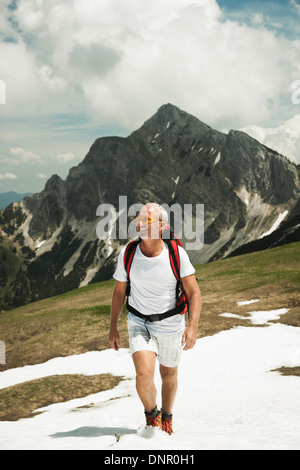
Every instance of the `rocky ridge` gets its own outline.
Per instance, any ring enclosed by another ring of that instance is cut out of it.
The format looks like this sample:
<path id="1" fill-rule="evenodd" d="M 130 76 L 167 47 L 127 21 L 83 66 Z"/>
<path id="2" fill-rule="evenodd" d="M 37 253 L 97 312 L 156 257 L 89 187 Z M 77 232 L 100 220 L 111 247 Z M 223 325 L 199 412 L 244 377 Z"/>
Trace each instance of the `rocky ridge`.
<path id="1" fill-rule="evenodd" d="M 232 130 L 227 134 L 215 130 L 195 117 L 170 104 L 163 106 L 137 130 L 127 137 L 106 137 L 97 139 L 82 162 L 71 169 L 65 181 L 55 174 L 47 182 L 44 190 L 9 206 L 0 213 L 1 234 L 3 242 L 12 244 L 22 263 L 22 270 L 6 291 L 6 304 L 11 303 L 16 283 L 24 294 L 22 303 L 56 294 L 97 281 L 111 278 L 114 269 L 118 252 L 127 240 L 120 240 L 118 229 L 116 238 L 97 239 L 96 228 L 100 218 L 96 215 L 98 206 L 104 203 L 119 207 L 119 196 L 127 196 L 128 207 L 135 203 L 143 204 L 150 201 L 171 205 L 204 204 L 204 246 L 200 249 L 189 252 L 192 262 L 198 264 L 228 256 L 244 245 L 260 239 L 270 230 L 274 230 L 292 214 L 298 218 L 300 188 L 296 167 L 286 158 L 242 132 Z"/>

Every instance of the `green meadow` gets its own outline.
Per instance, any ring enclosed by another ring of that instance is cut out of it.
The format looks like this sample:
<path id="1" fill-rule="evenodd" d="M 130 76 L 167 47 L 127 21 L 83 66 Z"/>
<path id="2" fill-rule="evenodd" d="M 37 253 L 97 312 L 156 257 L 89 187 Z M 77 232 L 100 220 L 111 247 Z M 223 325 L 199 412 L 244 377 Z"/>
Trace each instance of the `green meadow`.
<path id="1" fill-rule="evenodd" d="M 237 326 L 256 327 L 247 320 L 250 310 L 271 310 L 288 307 L 289 312 L 276 321 L 294 326 L 300 326 L 300 241 L 280 247 L 217 261 L 203 265 L 196 266 L 196 275 L 202 297 L 202 308 L 197 337 L 205 337 Z M 72 355 L 109 348 L 108 337 L 110 317 L 110 305 L 114 284 L 113 279 L 73 290 L 64 294 L 42 300 L 0 313 L 0 339 L 6 343 L 6 365 L 0 365 L 0 371 L 27 365 L 42 363 L 52 358 Z M 23 417 L 33 416 L 32 411 L 41 406 L 80 397 L 113 387 L 123 378 L 103 374 L 99 376 L 81 376 L 77 375 L 55 376 L 24 383 L 0 390 L 0 420 L 14 420 Z M 120 320 L 121 347 L 128 347 L 126 312 L 124 307 Z M 252 305 L 240 306 L 236 302 L 259 298 L 259 302 Z M 231 318 L 220 316 L 224 312 L 237 314 L 243 318 Z M 298 374 L 299 367 L 282 373 Z"/>

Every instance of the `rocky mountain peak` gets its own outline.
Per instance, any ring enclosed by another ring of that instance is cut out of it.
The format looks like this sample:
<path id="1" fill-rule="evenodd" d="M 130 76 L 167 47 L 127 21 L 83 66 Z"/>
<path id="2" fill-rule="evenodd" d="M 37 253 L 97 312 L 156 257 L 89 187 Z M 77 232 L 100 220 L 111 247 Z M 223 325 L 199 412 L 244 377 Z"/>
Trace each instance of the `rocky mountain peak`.
<path id="1" fill-rule="evenodd" d="M 162 135 L 167 132 L 169 136 L 176 135 L 183 132 L 187 135 L 196 134 L 201 135 L 211 129 L 210 127 L 202 122 L 197 118 L 189 114 L 175 106 L 169 103 L 161 106 L 156 113 L 141 126 L 141 128 L 131 134 L 131 137 L 135 139 L 143 139 L 147 144 L 157 137 Z"/>
<path id="2" fill-rule="evenodd" d="M 189 253 L 193 264 L 203 263 L 228 256 L 240 247 L 262 237 L 293 212 L 292 229 L 296 225 L 299 208 L 296 204 L 300 194 L 300 188 L 296 167 L 284 157 L 243 132 L 232 130 L 227 134 L 215 130 L 195 117 L 168 103 L 160 107 L 154 115 L 128 137 L 103 137 L 96 140 L 81 163 L 71 169 L 65 181 L 55 174 L 48 180 L 43 191 L 30 197 L 0 213 L 0 227 L 4 238 L 9 237 L 20 254 L 30 287 L 24 285 L 24 291 L 34 298 L 41 298 L 111 277 L 119 251 L 126 241 L 111 236 L 105 240 L 97 238 L 96 227 L 99 220 L 97 209 L 100 204 L 110 204 L 118 211 L 120 196 L 126 196 L 128 207 L 135 203 L 157 202 L 170 205 L 176 204 L 183 208 L 186 203 L 195 208 L 197 204 L 204 204 L 204 247 Z M 13 299 L 13 283 L 11 289 Z"/>
<path id="3" fill-rule="evenodd" d="M 62 185 L 64 184 L 62 179 L 57 174 L 53 174 L 46 183 L 45 187 L 45 191 L 49 191 L 56 190 Z"/>

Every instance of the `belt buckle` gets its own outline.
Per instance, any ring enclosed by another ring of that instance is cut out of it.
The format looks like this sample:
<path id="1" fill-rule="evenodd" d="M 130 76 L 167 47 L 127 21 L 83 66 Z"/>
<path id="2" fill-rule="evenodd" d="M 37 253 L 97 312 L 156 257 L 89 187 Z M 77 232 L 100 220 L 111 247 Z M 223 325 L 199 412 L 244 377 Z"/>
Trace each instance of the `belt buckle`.
<path id="1" fill-rule="evenodd" d="M 159 319 L 159 315 L 157 314 L 152 315 L 150 317 L 150 321 L 152 322 L 160 320 Z"/>

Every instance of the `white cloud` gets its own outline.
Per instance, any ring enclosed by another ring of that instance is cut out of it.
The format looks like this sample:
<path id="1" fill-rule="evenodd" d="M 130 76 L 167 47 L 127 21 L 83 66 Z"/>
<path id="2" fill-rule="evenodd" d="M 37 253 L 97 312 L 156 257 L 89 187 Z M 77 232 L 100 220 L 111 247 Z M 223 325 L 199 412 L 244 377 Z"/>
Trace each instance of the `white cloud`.
<path id="1" fill-rule="evenodd" d="M 256 120 L 258 112 L 261 119 L 270 118 L 269 101 L 279 99 L 286 85 L 286 76 L 293 76 L 292 50 L 299 50 L 299 46 L 290 43 L 292 51 L 288 54 L 286 41 L 263 28 L 253 28 L 230 21 L 223 21 L 222 13 L 215 0 L 154 0 L 149 4 L 135 0 L 89 0 L 74 0 L 63 4 L 57 0 L 46 2 L 30 0 L 20 0 L 13 17 L 23 31 L 22 40 L 17 44 L 1 44 L 2 49 L 11 70 L 9 84 L 15 97 L 9 96 L 15 104 L 20 101 L 30 105 L 29 113 L 46 113 L 61 109 L 85 109 L 92 112 L 96 119 L 102 123 L 111 122 L 133 128 L 139 124 L 163 103 L 172 102 L 214 124 L 226 119 L 235 119 L 245 123 Z M 259 24 L 263 19 L 257 14 L 253 20 Z"/>
<path id="2" fill-rule="evenodd" d="M 262 25 L 264 21 L 264 18 L 262 13 L 255 13 L 252 18 L 252 23 L 255 25 Z"/>
<path id="3" fill-rule="evenodd" d="M 292 5 L 296 12 L 300 14 L 300 4 L 298 3 L 294 0 L 289 0 L 291 5 Z"/>
<path id="4" fill-rule="evenodd" d="M 39 173 L 35 175 L 40 179 L 44 179 L 47 178 L 47 175 L 43 173 Z"/>
<path id="5" fill-rule="evenodd" d="M 76 159 L 75 155 L 71 152 L 67 153 L 58 155 L 57 158 L 60 163 L 66 163 L 72 161 Z"/>
<path id="6" fill-rule="evenodd" d="M 296 163 L 300 163 L 300 114 L 297 114 L 280 126 L 267 128 L 253 125 L 244 127 L 242 130 L 265 145 L 273 149 L 287 157 L 292 161 Z"/>
<path id="7" fill-rule="evenodd" d="M 33 52 L 30 52 L 23 42 L 17 43 L 2 42 L 0 45 L 0 54 L 1 58 L 0 69 L 0 76 L 6 85 L 6 105 L 2 107 L 2 112 L 9 116 L 17 117 L 28 114 L 29 116 L 33 111 L 37 112 L 39 99 L 41 97 L 42 89 L 38 79 L 36 65 Z"/>
<path id="8" fill-rule="evenodd" d="M 1 23 L 7 35 L 13 36 L 17 43 L 0 43 L 1 64 L 0 77 L 7 84 L 7 104 L 1 109 L 7 117 L 24 118 L 55 114 L 84 113 L 98 125 L 113 124 L 134 130 L 154 113 L 163 103 L 170 102 L 195 115 L 208 124 L 217 128 L 235 128 L 254 124 L 262 129 L 262 123 L 272 120 L 283 102 L 290 100 L 290 83 L 300 78 L 300 41 L 290 41 L 265 28 L 266 18 L 260 13 L 253 14 L 251 26 L 226 19 L 215 0 L 159 0 L 146 3 L 139 0 L 71 0 L 67 2 L 34 0 L 19 0 L 16 10 L 8 12 L 16 24 L 13 28 L 6 11 L 6 23 L 2 18 Z M 264 138 L 281 145 L 280 136 L 287 138 L 283 153 L 296 152 L 297 145 L 289 141 L 288 127 L 282 132 L 273 133 L 266 128 Z M 73 152 L 58 155 L 58 161 L 65 162 L 73 160 Z M 28 158 L 23 152 L 16 161 Z M 292 1 L 296 10 L 299 5 Z"/>
<path id="9" fill-rule="evenodd" d="M 40 156 L 36 154 L 30 150 L 26 150 L 20 147 L 16 148 L 10 148 L 9 152 L 9 156 L 2 156 L 0 160 L 2 163 L 6 163 L 15 165 L 28 164 L 38 164 L 43 166 L 50 165 L 57 161 L 61 164 L 65 164 L 77 159 L 73 152 L 62 153 L 56 156 L 50 157 Z M 47 176 L 40 172 L 37 176 L 40 178 L 44 178 Z"/>
<path id="10" fill-rule="evenodd" d="M 12 163 L 17 165 L 23 163 L 27 163 L 32 162 L 41 163 L 41 157 L 33 153 L 32 151 L 23 149 L 23 148 L 18 147 L 20 148 L 10 148 L 10 154 L 14 157 L 9 159 L 10 163 Z"/>
<path id="11" fill-rule="evenodd" d="M 67 88 L 67 83 L 65 79 L 61 77 L 56 77 L 53 71 L 50 66 L 46 65 L 42 65 L 38 70 L 38 73 L 43 83 L 50 89 L 57 92 L 59 91 L 63 91 Z"/>
<path id="12" fill-rule="evenodd" d="M 4 174 L 0 173 L 0 180 L 14 180 L 19 178 L 14 174 L 8 172 Z"/>
<path id="13" fill-rule="evenodd" d="M 263 29 L 256 30 L 231 22 L 220 22 L 219 12 L 210 10 L 209 4 L 204 9 L 194 5 L 181 11 L 153 35 L 150 27 L 144 32 L 139 28 L 139 39 L 118 46 L 122 49 L 122 57 L 119 63 L 112 71 L 108 80 L 99 80 L 99 77 L 87 76 L 82 87 L 95 115 L 101 115 L 112 120 L 117 118 L 121 124 L 134 127 L 150 115 L 164 102 L 171 102 L 196 115 L 212 125 L 218 125 L 226 120 L 244 123 L 267 119 L 271 117 L 270 101 L 276 102 L 282 95 L 287 86 L 286 77 L 293 72 L 291 54 L 287 52 L 287 42 L 283 39 L 276 39 L 273 33 Z"/>

